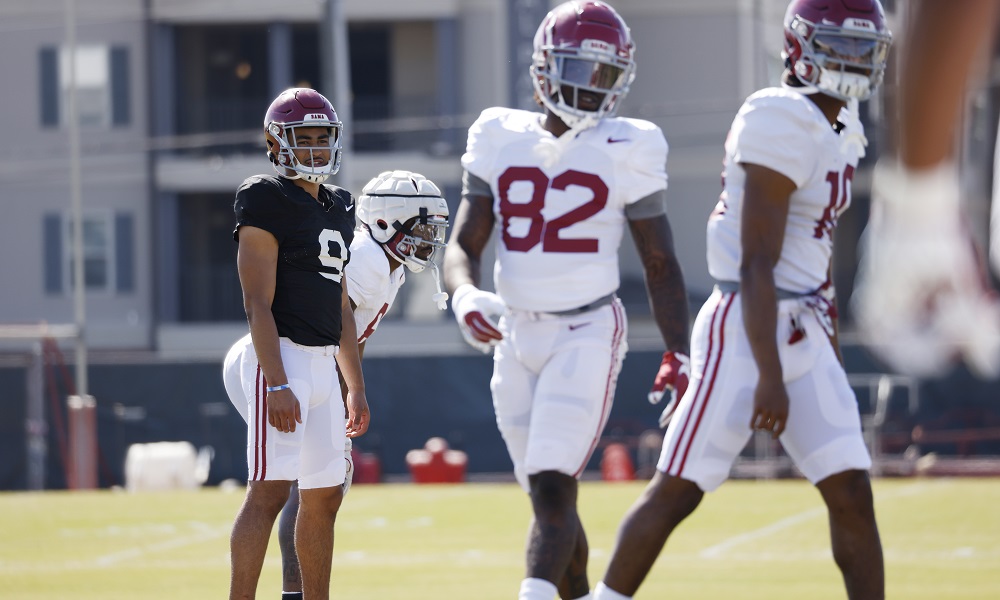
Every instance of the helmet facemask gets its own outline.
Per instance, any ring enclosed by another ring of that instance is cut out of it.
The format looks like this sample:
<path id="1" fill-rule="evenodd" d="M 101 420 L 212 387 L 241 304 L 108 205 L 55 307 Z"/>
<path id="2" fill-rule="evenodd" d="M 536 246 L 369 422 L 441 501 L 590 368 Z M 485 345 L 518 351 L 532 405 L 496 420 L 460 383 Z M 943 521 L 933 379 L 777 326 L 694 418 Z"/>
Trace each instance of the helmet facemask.
<path id="1" fill-rule="evenodd" d="M 816 25 L 796 15 L 786 28 L 786 49 L 784 54 L 794 76 L 803 84 L 814 87 L 820 92 L 842 100 L 868 100 L 883 81 L 887 56 L 891 42 L 891 35 L 886 31 L 878 31 L 870 25 L 870 21 L 858 19 L 846 19 L 844 26 Z"/>
<path id="2" fill-rule="evenodd" d="M 531 71 L 533 84 L 540 100 L 546 108 L 556 115 L 570 128 L 589 127 L 604 117 L 613 115 L 620 102 L 627 94 L 635 73 L 635 61 L 617 56 L 614 49 L 607 51 L 607 43 L 585 40 L 580 46 L 562 49 L 544 45 L 536 51 Z"/>
<path id="3" fill-rule="evenodd" d="M 428 215 L 426 207 L 420 207 L 421 215 L 410 219 L 405 223 L 394 222 L 391 226 L 398 232 L 389 241 L 385 243 L 385 247 L 391 255 L 413 272 L 421 272 L 429 265 L 436 265 L 436 259 L 439 254 L 438 250 L 444 248 L 446 244 L 446 232 L 448 225 L 447 217 L 436 215 Z"/>
<path id="4" fill-rule="evenodd" d="M 302 179 L 311 183 L 320 184 L 339 170 L 342 154 L 341 136 L 342 124 L 338 121 L 331 121 L 321 114 L 307 116 L 317 118 L 308 120 L 284 123 L 272 122 L 267 125 L 268 154 L 276 171 L 281 175 L 289 179 Z M 325 129 L 325 134 L 315 135 Z"/>
<path id="5" fill-rule="evenodd" d="M 437 292 L 432 297 L 439 309 L 446 310 L 448 295 L 443 289 L 440 269 L 436 261 L 440 249 L 445 247 L 447 226 L 450 213 L 447 203 L 440 190 L 434 183 L 420 174 L 402 170 L 383 172 L 368 182 L 358 200 L 357 217 L 374 240 L 381 245 L 388 256 L 404 265 L 412 272 L 420 272 L 429 266 L 433 271 Z"/>

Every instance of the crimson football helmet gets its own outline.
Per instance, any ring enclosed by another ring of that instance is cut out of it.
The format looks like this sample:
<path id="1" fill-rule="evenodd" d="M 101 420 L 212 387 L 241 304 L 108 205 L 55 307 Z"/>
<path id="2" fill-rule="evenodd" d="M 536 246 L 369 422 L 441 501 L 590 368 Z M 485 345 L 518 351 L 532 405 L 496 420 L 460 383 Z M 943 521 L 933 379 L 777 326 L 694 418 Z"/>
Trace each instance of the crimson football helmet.
<path id="1" fill-rule="evenodd" d="M 342 126 L 332 105 L 323 95 L 309 88 L 288 88 L 272 101 L 265 115 L 264 124 L 268 158 L 281 176 L 291 179 L 301 179 L 313 183 L 321 183 L 339 170 L 342 153 L 341 136 Z M 296 131 L 301 128 L 326 127 L 329 131 L 329 142 L 318 146 L 311 141 L 307 146 L 297 139 Z M 296 156 L 295 151 L 308 151 L 308 159 L 304 163 Z M 328 152 L 328 156 L 317 155 L 317 151 Z"/>
<path id="2" fill-rule="evenodd" d="M 856 99 L 867 100 L 883 80 L 887 57 L 892 38 L 879 0 L 793 0 L 788 7 L 784 19 L 784 47 L 782 54 L 786 66 L 803 85 L 842 100 Z"/>
<path id="3" fill-rule="evenodd" d="M 589 127 L 605 116 L 614 114 L 620 102 L 626 95 L 635 75 L 634 44 L 627 24 L 610 5 L 597 1 L 571 0 L 556 7 L 544 18 L 534 37 L 533 61 L 530 70 L 536 94 L 545 107 L 556 115 L 569 127 Z M 581 93 L 587 94 L 593 98 L 581 100 Z"/>

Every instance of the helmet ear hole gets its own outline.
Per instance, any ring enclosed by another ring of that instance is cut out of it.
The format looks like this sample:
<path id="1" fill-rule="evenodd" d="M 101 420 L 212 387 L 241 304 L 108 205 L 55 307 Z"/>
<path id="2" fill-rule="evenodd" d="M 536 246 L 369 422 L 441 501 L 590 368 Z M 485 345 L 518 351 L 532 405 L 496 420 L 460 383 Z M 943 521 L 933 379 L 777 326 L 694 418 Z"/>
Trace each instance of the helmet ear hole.
<path id="1" fill-rule="evenodd" d="M 380 229 L 384 231 L 388 230 L 388 225 L 386 221 L 381 219 L 380 219 L 376 221 L 376 224 Z"/>

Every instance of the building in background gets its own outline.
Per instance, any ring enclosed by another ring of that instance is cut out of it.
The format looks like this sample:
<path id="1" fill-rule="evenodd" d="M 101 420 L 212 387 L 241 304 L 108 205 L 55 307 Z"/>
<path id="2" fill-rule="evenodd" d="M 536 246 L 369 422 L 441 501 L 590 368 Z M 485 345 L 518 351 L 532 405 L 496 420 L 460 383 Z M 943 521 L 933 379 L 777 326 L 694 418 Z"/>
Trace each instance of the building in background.
<path id="1" fill-rule="evenodd" d="M 334 98 L 322 49 L 327 25 L 325 3 L 317 0 L 93 0 L 77 3 L 77 64 L 82 154 L 88 345 L 94 349 L 127 349 L 169 354 L 219 354 L 245 325 L 231 238 L 233 192 L 246 175 L 271 171 L 261 149 L 261 118 L 268 101 L 288 85 L 310 85 Z M 532 35 L 550 3 L 539 0 L 343 0 L 350 48 L 351 120 L 347 125 L 352 147 L 335 182 L 355 191 L 381 169 L 406 167 L 440 182 L 452 203 L 458 202 L 465 131 L 484 107 L 501 104 L 532 106 L 528 71 Z M 663 128 L 671 145 L 669 202 L 679 250 L 694 297 L 706 295 L 711 287 L 704 264 L 704 222 L 717 198 L 722 143 L 734 109 L 765 78 L 781 41 L 775 37 L 764 53 L 757 24 L 763 4 L 741 0 L 619 1 L 614 4 L 632 25 L 638 48 L 638 78 L 621 114 L 651 119 Z M 0 192 L 7 214 L 0 226 L 0 278 L 13 283 L 0 306 L 0 323 L 72 322 L 72 280 L 65 94 L 69 82 L 63 0 L 42 0 L 1 6 L 0 105 L 15 108 L 6 127 L 14 143 L 1 150 Z M 457 331 L 422 298 L 430 278 L 411 288 L 393 316 L 399 321 L 440 323 L 457 342 Z M 637 318 L 647 313 L 637 260 L 630 241 L 625 241 L 623 295 Z"/>
<path id="2" fill-rule="evenodd" d="M 272 171 L 262 149 L 263 110 L 279 91 L 294 84 L 315 87 L 333 100 L 327 32 L 331 30 L 327 0 L 77 0 L 76 67 L 82 157 L 87 340 L 90 347 L 106 467 L 102 482 L 113 481 L 128 442 L 185 439 L 216 446 L 216 463 L 239 470 L 241 434 L 215 372 L 228 346 L 246 331 L 232 239 L 234 190 L 247 175 Z M 333 182 L 357 193 L 368 179 L 384 169 L 403 168 L 423 173 L 441 185 L 454 211 L 458 202 L 466 129 L 484 108 L 495 105 L 533 106 L 528 72 L 532 35 L 554 0 L 340 0 L 347 23 L 351 102 L 346 130 L 351 146 Z M 670 144 L 668 208 L 693 307 L 712 291 L 705 260 L 705 223 L 719 196 L 723 143 L 732 118 L 747 94 L 779 77 L 784 0 L 614 0 L 637 40 L 637 79 L 620 113 L 651 120 L 662 128 Z M 74 321 L 66 93 L 69 83 L 64 0 L 0 3 L 0 94 L 7 143 L 0 150 L 0 324 Z M 444 435 L 456 449 L 473 440 L 489 455 L 470 452 L 470 470 L 508 470 L 488 399 L 489 358 L 471 355 L 451 317 L 434 309 L 430 276 L 415 276 L 365 353 L 370 395 L 378 420 L 363 444 L 380 445 L 389 467 L 403 469 L 401 449 L 419 448 L 430 434 Z M 630 356 L 621 377 L 610 430 L 656 424 L 639 403 L 658 364 L 661 340 L 648 316 L 641 269 L 631 240 L 623 240 L 621 295 L 630 313 Z M 1000 70 L 993 68 L 986 84 L 971 89 L 963 154 L 974 213 L 985 216 L 988 207 L 1000 93 Z M 857 267 L 853 247 L 867 219 L 869 170 L 883 138 L 881 102 L 868 102 L 869 158 L 854 178 L 854 206 L 840 223 L 835 275 L 843 309 Z M 0 402 L 14 411 L 3 452 L 24 452 L 23 353 L 32 343 L 0 340 L 0 380 L 7 392 Z M 419 412 L 409 402 L 412 379 L 431 374 L 438 386 Z M 961 380 L 969 398 L 996 398 L 995 388 Z M 447 403 L 450 421 L 426 421 L 445 430 L 425 431 L 417 426 Z M 873 369 L 856 348 L 848 353 L 849 372 Z M 23 485 L 17 469 L 0 473 L 0 489 Z M 411 357 L 391 365 L 379 357 Z"/>

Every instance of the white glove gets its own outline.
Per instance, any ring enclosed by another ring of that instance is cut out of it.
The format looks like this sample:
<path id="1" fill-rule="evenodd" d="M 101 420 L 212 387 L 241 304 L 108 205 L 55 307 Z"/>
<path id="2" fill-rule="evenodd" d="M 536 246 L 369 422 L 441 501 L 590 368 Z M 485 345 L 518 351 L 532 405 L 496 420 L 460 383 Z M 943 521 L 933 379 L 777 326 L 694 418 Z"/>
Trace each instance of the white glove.
<path id="1" fill-rule="evenodd" d="M 342 485 L 343 491 L 343 495 L 345 497 L 350 488 L 352 483 L 354 472 L 354 463 L 352 453 L 353 443 L 351 438 L 347 438 L 345 444 L 345 453 L 346 467 L 345 480 Z"/>
<path id="2" fill-rule="evenodd" d="M 960 200 L 961 189 L 957 169 L 951 164 L 924 171 L 909 171 L 896 164 L 877 164 L 873 182 L 872 210 L 853 302 L 863 340 L 873 353 L 895 370 L 918 376 L 942 375 L 952 368 L 956 360 L 963 359 L 973 371 L 982 376 L 996 376 L 1000 371 L 1000 304 L 988 285 L 980 258 L 964 221 Z"/>
<path id="3" fill-rule="evenodd" d="M 452 308 L 463 336 L 470 345 L 484 353 L 489 353 L 492 349 L 503 337 L 497 328 L 499 315 L 505 311 L 506 307 L 502 300 L 496 294 L 480 290 L 471 284 L 464 284 L 455 290 L 452 301 Z"/>

